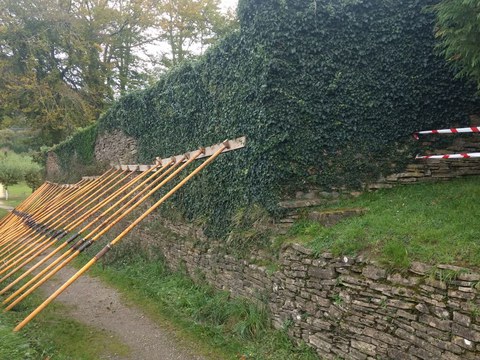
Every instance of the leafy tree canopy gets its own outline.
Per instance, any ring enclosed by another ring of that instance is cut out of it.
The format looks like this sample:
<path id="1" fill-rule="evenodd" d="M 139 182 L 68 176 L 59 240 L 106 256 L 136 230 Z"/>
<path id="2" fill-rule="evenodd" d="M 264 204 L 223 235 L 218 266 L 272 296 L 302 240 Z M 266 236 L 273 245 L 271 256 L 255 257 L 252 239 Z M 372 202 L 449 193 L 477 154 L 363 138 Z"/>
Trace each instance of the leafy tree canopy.
<path id="1" fill-rule="evenodd" d="M 95 121 L 116 97 L 150 84 L 154 78 L 154 60 L 145 56 L 146 48 L 166 40 L 172 53 L 166 57 L 171 60 L 163 63 L 164 67 L 174 65 L 193 54 L 187 45 L 194 42 L 200 50 L 226 29 L 225 18 L 219 14 L 218 0 L 175 0 L 158 2 L 154 0 L 0 0 L 0 129 L 18 125 L 18 122 L 26 122 L 28 128 L 34 130 L 37 147 L 59 143 L 78 128 L 87 126 Z"/>
<path id="2" fill-rule="evenodd" d="M 10 152 L 0 152 L 0 183 L 4 185 L 7 190 L 9 186 L 16 184 L 24 179 L 31 188 L 35 188 L 39 186 L 42 181 L 42 168 L 38 164 L 33 162 L 31 158 L 27 156 Z"/>
<path id="3" fill-rule="evenodd" d="M 444 0 L 431 8 L 436 12 L 436 23 L 437 21 L 436 35 L 441 41 L 439 46 L 446 59 L 456 68 L 458 77 L 469 77 L 476 81 L 480 89 L 480 1 L 476 0 Z"/>

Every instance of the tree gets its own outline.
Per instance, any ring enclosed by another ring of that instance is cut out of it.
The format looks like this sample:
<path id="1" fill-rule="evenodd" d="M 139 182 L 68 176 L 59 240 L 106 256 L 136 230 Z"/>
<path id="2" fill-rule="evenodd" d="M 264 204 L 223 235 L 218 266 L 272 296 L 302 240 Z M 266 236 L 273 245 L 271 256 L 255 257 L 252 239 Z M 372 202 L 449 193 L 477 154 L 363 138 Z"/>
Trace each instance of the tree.
<path id="1" fill-rule="evenodd" d="M 152 0 L 0 0 L 0 104 L 0 119 L 28 119 L 30 127 L 38 132 L 39 145 L 58 143 L 77 128 L 86 126 L 95 121 L 117 94 L 122 94 L 127 91 L 145 84 L 147 75 L 140 58 L 138 49 L 153 40 L 147 31 L 153 24 Z"/>
<path id="2" fill-rule="evenodd" d="M 94 122 L 116 97 L 150 84 L 153 78 L 151 60 L 145 57 L 146 47 L 160 40 L 166 41 L 172 53 L 164 57 L 164 64 L 171 67 L 196 53 L 200 53 L 215 39 L 229 28 L 230 20 L 219 12 L 219 0 L 163 0 L 159 2 L 155 0 L 0 0 L 0 130 L 27 120 L 27 125 L 35 134 L 36 147 L 57 144 L 80 127 L 84 127 Z"/>
<path id="3" fill-rule="evenodd" d="M 441 41 L 439 47 L 445 58 L 456 68 L 458 77 L 469 77 L 476 81 L 480 89 L 480 2 L 477 0 L 444 0 L 432 7 L 436 15 L 436 35 Z"/>
<path id="4" fill-rule="evenodd" d="M 30 157 L 10 152 L 3 152 L 0 156 L 0 183 L 4 185 L 6 193 L 6 198 L 8 201 L 8 187 L 17 183 L 23 180 L 26 180 L 28 185 L 33 188 L 37 186 L 41 183 L 42 176 L 41 175 L 41 168 L 38 164 L 34 163 Z"/>
<path id="5" fill-rule="evenodd" d="M 219 37 L 223 35 L 230 30 L 236 22 L 232 15 L 223 15 L 220 11 L 219 4 L 219 0 L 160 0 L 157 7 L 158 13 L 158 25 L 161 30 L 160 38 L 168 44 L 169 49 L 169 53 L 164 54 L 161 62 L 164 66 L 169 67 L 174 66 L 196 54 L 202 54 L 205 49 Z"/>
<path id="6" fill-rule="evenodd" d="M 113 0 L 100 2 L 92 0 L 79 1 L 75 12 L 80 17 L 83 28 L 82 36 L 89 51 L 88 55 L 91 59 L 89 67 L 85 69 L 89 75 L 90 84 L 97 78 L 100 71 L 102 81 L 98 81 L 97 87 L 101 83 L 109 89 L 110 100 L 116 94 L 122 95 L 128 91 L 145 85 L 149 79 L 149 73 L 144 69 L 147 67 L 140 54 L 144 51 L 144 47 L 153 42 L 156 38 L 150 31 L 155 23 L 154 0 Z"/>
<path id="7" fill-rule="evenodd" d="M 97 112 L 95 100 L 82 85 L 78 64 L 73 61 L 74 55 L 82 49 L 74 19 L 70 14 L 70 8 L 66 3 L 53 0 L 22 0 L 18 1 L 8 0 L 0 0 L 0 12 L 2 27 L 0 31 L 0 100 L 3 106 L 1 112 L 4 117 L 28 119 L 30 127 L 39 131 L 38 138 L 46 144 L 53 144 L 72 132 L 77 126 L 83 126 L 94 121 Z"/>

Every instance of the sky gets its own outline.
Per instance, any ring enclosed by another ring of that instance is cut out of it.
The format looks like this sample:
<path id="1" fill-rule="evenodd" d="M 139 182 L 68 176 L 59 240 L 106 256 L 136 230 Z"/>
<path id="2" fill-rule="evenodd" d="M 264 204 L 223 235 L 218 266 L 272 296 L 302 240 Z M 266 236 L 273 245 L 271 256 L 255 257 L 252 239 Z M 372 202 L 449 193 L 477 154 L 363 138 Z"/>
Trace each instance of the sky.
<path id="1" fill-rule="evenodd" d="M 160 58 L 164 52 L 168 52 L 169 48 L 165 43 L 159 42 L 155 42 L 147 45 L 143 48 L 137 51 L 137 55 L 147 62 L 143 66 L 152 67 L 149 63 L 149 57 Z M 231 10 L 235 12 L 238 2 L 238 0 L 220 0 L 220 7 L 221 11 L 225 13 Z"/>
<path id="2" fill-rule="evenodd" d="M 226 12 L 229 9 L 235 10 L 238 2 L 238 0 L 221 0 L 221 7 L 222 11 Z"/>

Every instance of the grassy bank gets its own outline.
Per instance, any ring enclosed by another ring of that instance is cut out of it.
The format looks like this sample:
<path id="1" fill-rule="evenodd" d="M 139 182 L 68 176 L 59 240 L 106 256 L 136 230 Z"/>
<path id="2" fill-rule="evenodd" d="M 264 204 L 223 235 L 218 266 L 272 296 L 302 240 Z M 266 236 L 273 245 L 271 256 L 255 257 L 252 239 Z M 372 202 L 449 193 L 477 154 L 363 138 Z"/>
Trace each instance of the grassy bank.
<path id="1" fill-rule="evenodd" d="M 364 215 L 346 219 L 332 227 L 325 227 L 313 221 L 300 220 L 289 232 L 283 241 L 304 243 L 318 252 L 329 251 L 337 255 L 362 253 L 382 261 L 386 264 L 398 268 L 405 268 L 413 261 L 420 261 L 432 264 L 445 263 L 463 266 L 480 267 L 480 243 L 478 237 L 480 226 L 478 220 L 480 213 L 480 178 L 475 177 L 434 184 L 421 184 L 401 187 L 364 194 L 355 199 L 342 201 L 328 209 L 362 207 L 368 209 Z"/>
<path id="2" fill-rule="evenodd" d="M 28 298 L 14 311 L 0 314 L 0 359 L 17 360 L 42 360 L 46 359 L 55 360 L 65 360 L 69 359 L 82 360 L 95 360 L 105 354 L 114 354 L 125 355 L 129 354 L 129 349 L 118 340 L 107 333 L 81 323 L 69 317 L 67 307 L 57 303 L 49 307 L 24 330 L 18 333 L 11 332 L 14 326 L 31 312 L 41 301 L 41 297 L 35 295 Z"/>
<path id="3" fill-rule="evenodd" d="M 92 273 L 121 290 L 127 299 L 144 309 L 155 319 L 165 326 L 172 326 L 180 337 L 188 341 L 209 359 L 244 359 L 309 360 L 318 359 L 314 352 L 305 346 L 299 347 L 294 346 L 284 331 L 278 331 L 271 328 L 267 310 L 260 304 L 255 304 L 239 299 L 231 298 L 227 292 L 219 292 L 206 285 L 196 284 L 184 274 L 169 272 L 161 260 L 150 261 L 138 256 L 132 257 L 105 267 L 95 267 Z"/>
<path id="4" fill-rule="evenodd" d="M 83 360 L 96 360 L 103 354 L 114 354 L 125 355 L 129 353 L 129 349 L 110 334 L 83 324 L 69 317 L 67 308 L 61 304 L 55 303 L 47 308 L 39 317 L 26 328 L 19 333 L 12 332 L 13 327 L 24 318 L 37 306 L 43 301 L 43 297 L 36 295 L 29 297 L 19 306 L 12 311 L 6 313 L 0 312 L 0 359 L 17 360 L 37 360 L 41 359 L 60 360 L 74 359 Z M 9 186 L 9 201 L 1 200 L 2 205 L 15 207 L 31 194 L 31 189 L 24 183 Z M 0 218 L 7 214 L 6 210 L 0 208 Z"/>
<path id="5" fill-rule="evenodd" d="M 284 331 L 276 331 L 271 328 L 267 310 L 259 304 L 255 305 L 242 300 L 231 299 L 226 292 L 218 292 L 205 285 L 196 285 L 187 277 L 180 273 L 171 273 L 163 265 L 161 261 L 148 261 L 140 257 L 132 257 L 108 267 L 102 268 L 97 266 L 93 272 L 115 287 L 121 290 L 125 297 L 148 312 L 156 321 L 166 326 L 190 347 L 203 354 L 209 359 L 280 359 L 304 360 L 317 359 L 313 351 L 304 347 L 299 348 L 293 345 Z M 71 319 L 68 315 L 68 309 L 57 303 L 52 304 L 30 325 L 19 333 L 12 333 L 13 327 L 41 302 L 41 296 L 28 297 L 18 310 L 0 314 L 0 359 L 18 360 L 23 359 L 76 359 L 84 360 L 97 359 L 102 354 L 127 354 L 129 349 L 107 334 Z M 8 205 L 15 206 L 31 193 L 24 183 L 11 187 Z"/>
<path id="6" fill-rule="evenodd" d="M 356 208 L 366 208 L 365 214 L 346 219 L 331 227 L 325 227 L 316 222 L 303 219 L 297 222 L 286 235 L 276 241 L 274 246 L 287 242 L 298 242 L 306 244 L 318 253 L 329 251 L 337 255 L 346 254 L 363 254 L 376 259 L 393 268 L 405 268 L 414 260 L 433 264 L 446 263 L 472 267 L 480 267 L 480 244 L 478 240 L 480 225 L 476 220 L 480 214 L 478 199 L 480 195 L 480 178 L 469 178 L 434 184 L 421 184 L 363 194 L 355 199 L 343 200 L 327 209 Z M 277 331 L 270 328 L 268 311 L 260 304 L 254 304 L 238 299 L 231 298 L 228 293 L 215 291 L 209 286 L 196 283 L 183 274 L 169 272 L 160 259 L 148 260 L 137 254 L 126 254 L 123 258 L 107 266 L 96 266 L 92 273 L 120 290 L 128 300 L 144 309 L 152 318 L 166 326 L 210 359 L 277 359 L 308 360 L 318 358 L 312 351 L 304 347 L 294 347 L 284 331 Z M 85 348 L 69 339 L 91 339 L 90 334 L 96 331 L 74 323 L 56 305 L 22 335 L 10 333 L 11 325 L 27 314 L 21 311 L 0 316 L 0 359 L 35 359 L 54 354 L 56 359 L 62 359 L 70 353 L 75 353 L 75 359 L 95 359 L 88 351 L 96 348 L 92 340 L 88 340 L 89 347 Z M 99 341 L 96 353 L 103 343 L 105 335 L 100 333 L 94 337 Z M 84 263 L 87 255 L 83 255 L 78 263 Z M 24 306 L 31 311 L 33 304 Z M 328 208 L 314 208 L 320 211 Z M 42 332 L 42 326 L 49 331 Z"/>

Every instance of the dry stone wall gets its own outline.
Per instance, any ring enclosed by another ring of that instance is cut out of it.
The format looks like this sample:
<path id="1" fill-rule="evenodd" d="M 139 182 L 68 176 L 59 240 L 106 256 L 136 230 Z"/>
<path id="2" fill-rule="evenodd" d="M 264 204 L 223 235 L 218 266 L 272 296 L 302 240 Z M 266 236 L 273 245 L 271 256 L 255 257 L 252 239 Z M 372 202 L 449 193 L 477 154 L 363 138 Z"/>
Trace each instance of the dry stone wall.
<path id="1" fill-rule="evenodd" d="M 451 160 L 444 159 L 440 160 L 435 159 L 423 160 L 419 160 L 408 165 L 404 172 L 390 175 L 382 179 L 376 184 L 370 184 L 368 187 L 372 189 L 391 187 L 395 185 L 446 180 L 459 177 L 473 175 L 480 175 L 480 159 L 476 158 L 469 158 L 471 159 Z M 435 155 L 462 153 L 480 152 L 480 136 L 477 134 L 469 134 L 471 135 L 458 137 L 453 140 L 451 144 L 440 150 L 430 151 L 425 152 L 426 155 Z M 427 147 L 433 144 L 430 142 L 423 142 L 422 147 Z"/>
<path id="2" fill-rule="evenodd" d="M 97 161 L 101 163 L 106 163 L 112 165 L 125 164 L 133 164 L 137 163 L 137 141 L 133 138 L 126 135 L 120 130 L 115 130 L 110 132 L 100 134 L 96 141 L 94 153 Z"/>
<path id="3" fill-rule="evenodd" d="M 224 252 L 224 248 L 217 243 L 203 241 L 201 234 L 195 233 L 196 241 L 190 240 L 184 235 L 193 231 L 183 229 L 179 231 L 177 226 L 177 235 L 164 238 L 157 233 L 141 230 L 132 237 L 137 240 L 141 235 L 143 245 L 162 253 L 168 265 L 174 269 L 185 269 L 194 278 L 200 277 L 219 289 L 230 291 L 233 295 L 267 303 L 276 328 L 286 328 L 292 339 L 305 342 L 317 350 L 320 359 L 424 359 L 467 360 L 480 359 L 480 293 L 478 289 L 480 274 L 474 271 L 453 266 L 439 265 L 434 267 L 415 262 L 408 271 L 402 272 L 389 271 L 361 257 L 335 257 L 327 253 L 315 257 L 309 249 L 296 244 L 285 246 L 280 254 L 275 271 L 269 271 L 266 267 L 255 264 L 262 263 L 262 255 L 256 254 L 254 261 L 240 260 Z"/>
<path id="4" fill-rule="evenodd" d="M 176 269 L 185 268 L 193 278 L 199 275 L 216 288 L 230 291 L 233 295 L 266 302 L 271 312 L 273 323 L 277 328 L 287 328 L 292 339 L 305 342 L 316 349 L 321 359 L 420 359 L 471 360 L 480 358 L 480 274 L 472 270 L 440 265 L 435 268 L 417 263 L 404 273 L 390 272 L 362 257 L 335 257 L 330 254 L 315 256 L 307 249 L 299 245 L 290 245 L 283 248 L 276 262 L 278 266 L 274 272 L 258 264 L 269 260 L 258 253 L 256 259 L 240 260 L 224 252 L 224 247 L 206 239 L 193 228 L 180 229 L 169 225 L 175 236 L 165 238 L 158 232 L 149 231 L 147 227 L 139 227 L 133 237 L 142 239 L 142 243 L 152 251 L 160 251 L 171 268 Z M 480 174 L 480 162 L 472 160 L 419 163 L 410 165 L 405 173 L 387 178 L 382 184 L 409 183 L 469 175 Z M 134 163 L 136 159 L 136 142 L 122 133 L 109 133 L 98 137 L 95 152 L 98 161 Z M 343 192 L 326 193 L 313 191 L 298 193 L 295 199 L 281 204 L 292 211 L 299 206 L 312 206 L 322 202 L 336 202 Z M 451 145 L 473 150 L 480 147 L 480 138 L 473 136 L 467 143 Z M 48 157 L 47 164 L 48 171 L 57 171 L 58 158 Z M 449 147 L 445 152 L 456 152 L 455 148 Z M 160 222 L 160 219 L 151 219 L 150 224 Z M 359 193 L 348 193 L 353 197 Z"/>
<path id="5" fill-rule="evenodd" d="M 61 173 L 61 168 L 59 164 L 59 159 L 57 155 L 53 152 L 52 153 L 51 151 L 47 153 L 46 158 L 45 170 L 46 170 L 48 180 L 49 179 L 56 179 L 60 177 Z"/>

